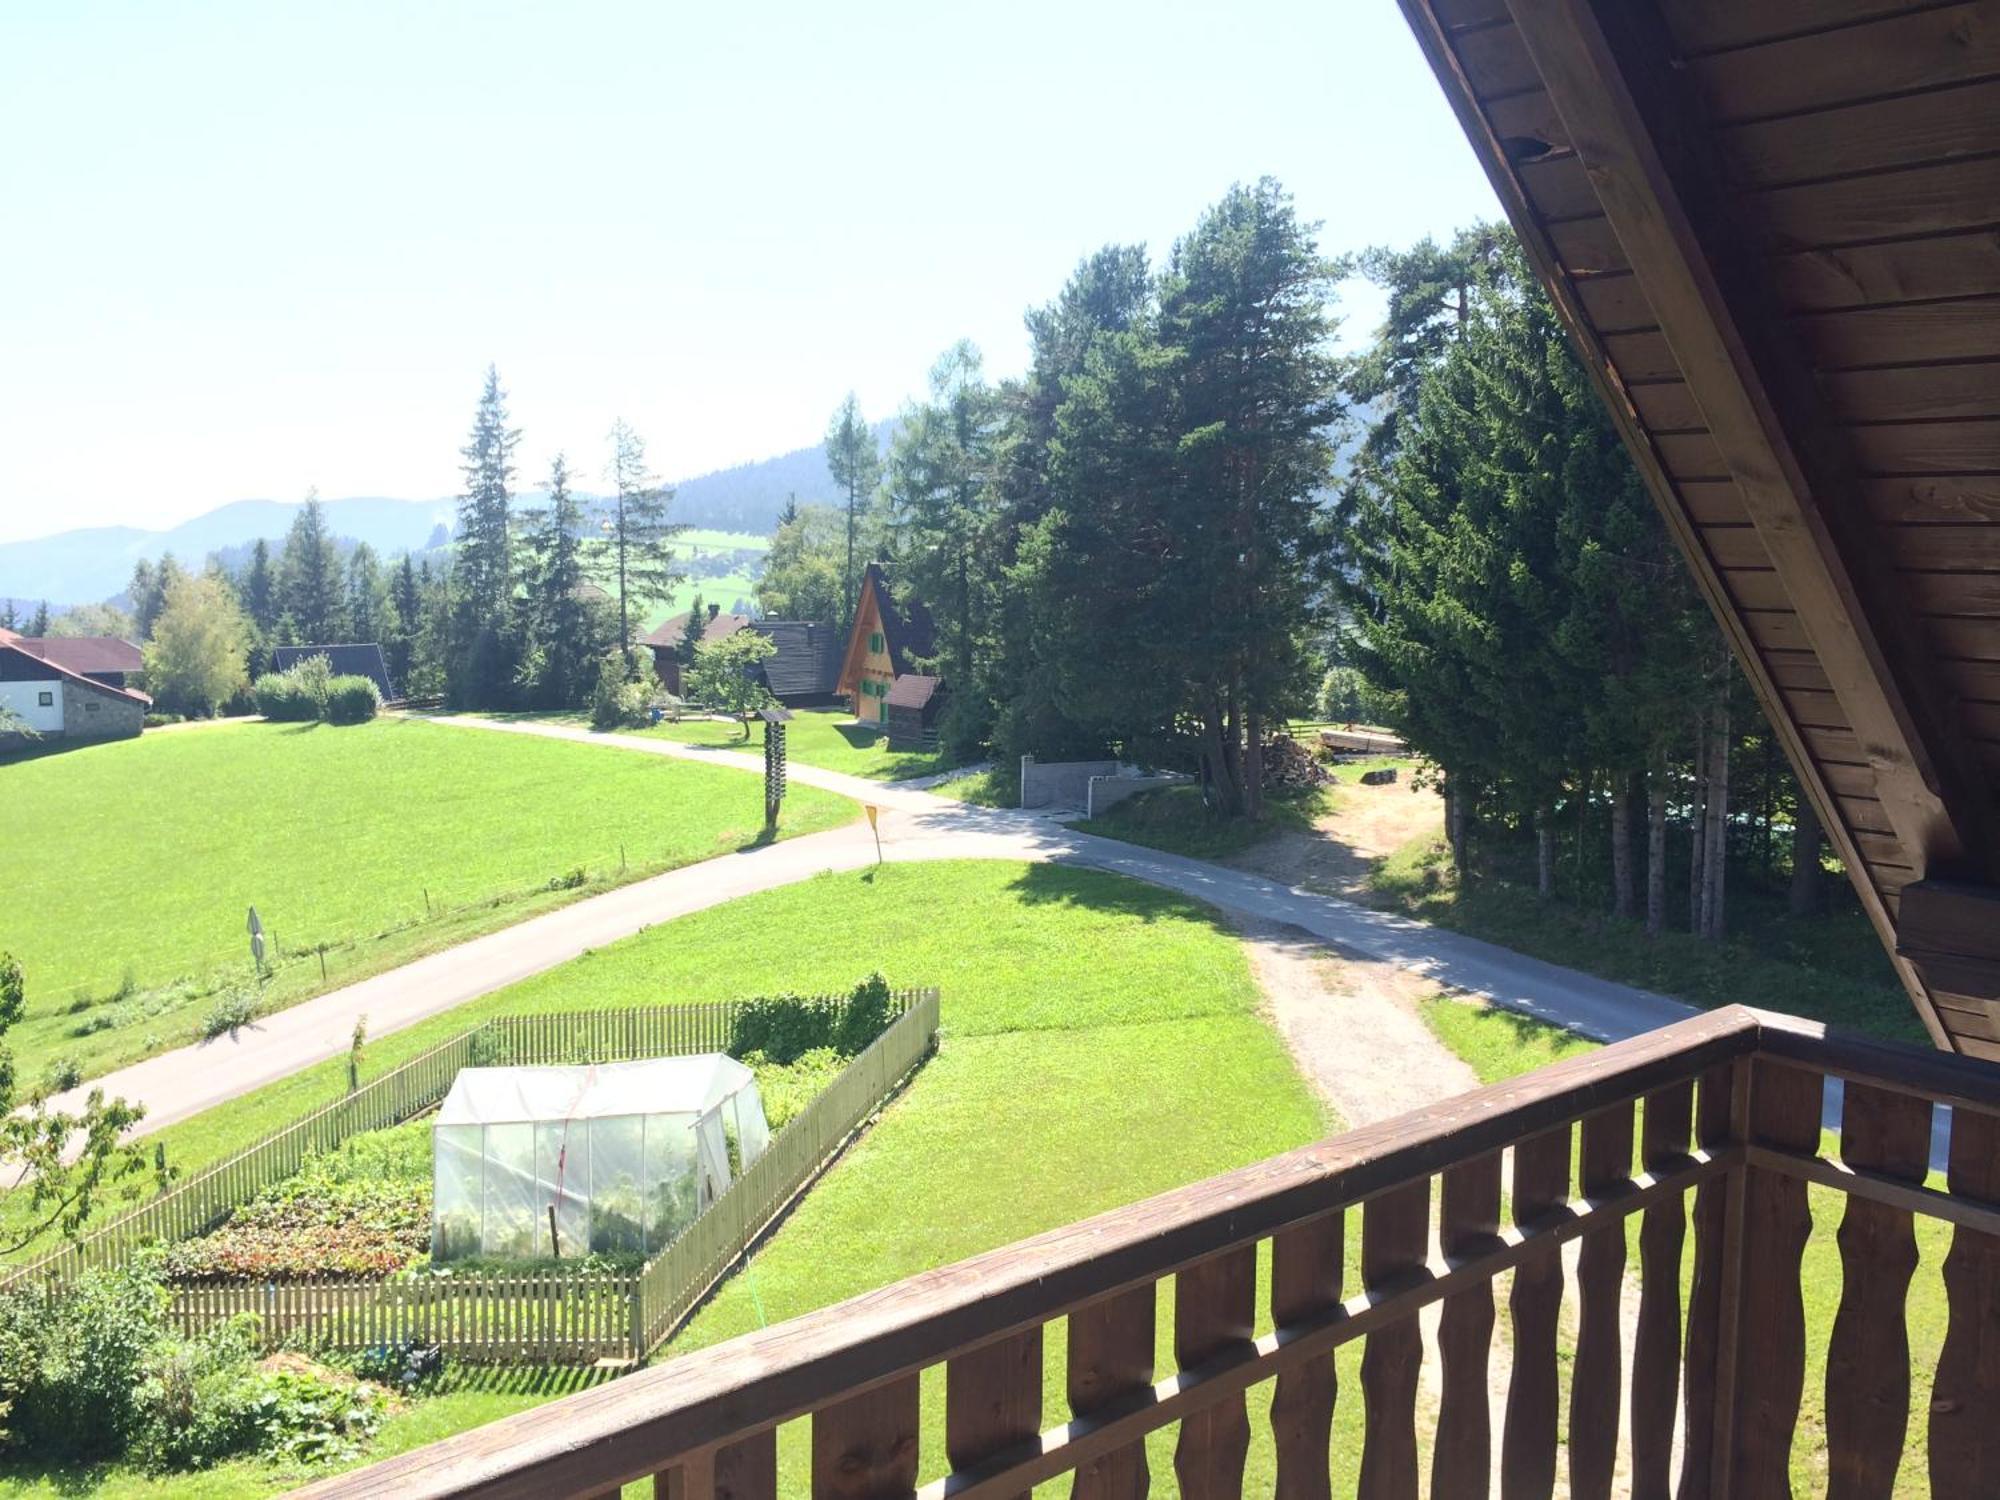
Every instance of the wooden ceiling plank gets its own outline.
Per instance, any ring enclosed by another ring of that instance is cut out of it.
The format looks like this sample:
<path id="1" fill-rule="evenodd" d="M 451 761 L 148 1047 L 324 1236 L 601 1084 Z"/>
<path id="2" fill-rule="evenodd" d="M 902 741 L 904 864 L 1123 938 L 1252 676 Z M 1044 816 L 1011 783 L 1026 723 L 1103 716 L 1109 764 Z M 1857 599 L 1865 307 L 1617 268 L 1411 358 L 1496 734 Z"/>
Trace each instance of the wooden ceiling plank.
<path id="1" fill-rule="evenodd" d="M 1944 299 L 1979 294 L 2000 283 L 2000 229 L 1982 229 L 1966 233 L 1818 250 L 1783 256 L 1774 262 L 1774 273 L 1782 303 L 1793 312 L 1822 311 L 1848 307 Z"/>
<path id="2" fill-rule="evenodd" d="M 1798 317 L 1791 323 L 1821 373 L 1862 367 L 1935 366 L 1944 361 L 1988 361 L 2000 356 L 2000 297 L 1990 296 L 1951 301 L 1820 313 Z"/>
<path id="3" fill-rule="evenodd" d="M 1891 553 L 1899 567 L 1910 570 L 1935 571 L 1966 570 L 2000 572 L 2000 526 L 1988 524 L 1941 524 L 1889 526 L 1883 530 Z"/>
<path id="4" fill-rule="evenodd" d="M 1672 35 L 1683 51 L 1696 54 L 1768 43 L 1806 32 L 1851 25 L 1910 9 L 1911 0 L 1812 0 L 1812 4 L 1748 4 L 1743 0 L 1662 0 L 1661 10 Z"/>
<path id="5" fill-rule="evenodd" d="M 2000 417 L 1951 421 L 1854 426 L 1848 429 L 1849 438 L 1864 472 L 1873 475 L 2000 473 Z"/>
<path id="6" fill-rule="evenodd" d="M 1795 608 L 1876 775 L 1879 796 L 1913 869 L 1993 873 L 1992 807 L 1967 741 L 1938 703 L 1926 674 L 1919 628 L 1867 536 L 1854 474 L 1809 370 L 1760 311 L 1757 258 L 1718 191 L 1716 168 L 1691 122 L 1700 114 L 1671 65 L 1671 49 L 1635 5 L 1596 10 L 1587 0 L 1514 0 L 1515 24 L 1590 174 L 1611 225 L 1660 320 L 1662 334 L 1705 416 L 1777 570 L 1778 598 Z M 1730 574 L 1730 588 L 1745 607 L 1757 607 L 1758 574 Z"/>
<path id="7" fill-rule="evenodd" d="M 2000 13 L 1989 0 L 1967 2 L 1698 58 L 1690 70 L 1716 124 L 1821 110 L 1880 96 L 1949 86 L 2000 75 Z M 1519 13 L 1515 21 L 1533 50 Z M 1786 7 L 1742 5 L 1746 11 Z"/>
<path id="8" fill-rule="evenodd" d="M 1735 185 L 1746 188 L 1773 188 L 1866 172 L 1946 161 L 1995 149 L 1990 121 L 2000 114 L 2000 79 L 1962 87 L 1726 128 L 1718 133 L 1718 144 Z"/>
<path id="9" fill-rule="evenodd" d="M 1871 514 L 1885 521 L 1902 523 L 2000 521 L 2000 476 L 1945 476 L 1868 480 L 1863 487 L 1864 498 Z"/>
<path id="10" fill-rule="evenodd" d="M 1837 419 L 1845 421 L 1895 421 L 2000 416 L 2000 360 L 1951 365 L 1913 366 L 1822 373 L 1820 384 Z M 1996 264 L 1996 280 L 2000 280 L 2000 264 Z"/>
<path id="11" fill-rule="evenodd" d="M 2000 159 L 1988 158 L 1895 170 L 1872 175 L 1740 195 L 1763 233 L 1766 247 L 1777 254 L 1878 240 L 1906 239 L 1990 228 L 2000 216 Z M 1993 124 L 1982 121 L 1981 128 L 1990 140 L 1995 133 Z"/>

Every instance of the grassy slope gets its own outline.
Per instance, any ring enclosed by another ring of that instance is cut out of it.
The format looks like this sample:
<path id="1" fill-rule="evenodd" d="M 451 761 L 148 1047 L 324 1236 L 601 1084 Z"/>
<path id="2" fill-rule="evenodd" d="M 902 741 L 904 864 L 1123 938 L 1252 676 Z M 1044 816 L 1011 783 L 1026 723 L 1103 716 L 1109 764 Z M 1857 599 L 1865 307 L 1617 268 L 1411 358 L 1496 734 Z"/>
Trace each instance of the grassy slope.
<path id="1" fill-rule="evenodd" d="M 541 1009 L 734 997 L 782 988 L 844 987 L 874 964 L 896 981 L 942 985 L 946 1043 L 916 1081 L 673 1347 L 689 1350 L 982 1249 L 1312 1140 L 1330 1126 L 1256 1008 L 1257 996 L 1235 935 L 1203 907 L 1162 891 L 1096 872 L 997 862 L 962 862 L 821 877 L 669 923 L 370 1047 L 371 1070 L 495 1009 Z M 389 1421 L 374 1456 L 412 1446 L 560 1393 L 478 1378 Z M 179 1153 L 198 1139 L 234 1134 L 302 1087 L 289 1081 L 168 1133 Z M 236 1464 L 183 1492 L 217 1496 L 262 1493 L 284 1478 L 259 1465 Z M 151 1492 L 146 1482 L 120 1471 L 92 1493 L 107 1497 Z M 926 1472 L 935 1472 L 942 1450 L 934 1399 L 925 1436 Z M 47 1480 L 0 1481 L 0 1497 L 54 1494 Z M 1259 1470 L 1268 1491 L 1268 1441 L 1259 1438 Z M 1158 1449 L 1155 1475 L 1172 1474 L 1167 1448 Z M 334 1087 L 334 1069 L 323 1068 L 318 1087 Z M 1162 1318 L 1163 1369 L 1171 1326 Z"/>
<path id="2" fill-rule="evenodd" d="M 1813 1185 L 1808 1192 L 1813 1225 L 1802 1269 L 1807 1331 L 1806 1381 L 1799 1428 L 1794 1440 L 1791 1468 L 1794 1487 L 1801 1494 L 1823 1494 L 1827 1481 L 1824 1425 L 1827 1345 L 1841 1295 L 1843 1275 L 1836 1233 L 1844 1209 L 1843 1194 Z M 1571 1055 L 1595 1050 L 1598 1044 L 1529 1018 L 1467 1002 L 1438 999 L 1426 1003 L 1425 1018 L 1442 1041 L 1474 1068 L 1484 1083 L 1499 1082 Z M 1908 1300 L 1912 1401 L 1905 1451 L 1893 1494 L 1911 1498 L 1929 1494 L 1926 1472 L 1926 1427 L 1932 1378 L 1948 1320 L 1940 1269 L 1951 1238 L 1950 1227 L 1937 1219 L 1916 1219 L 1919 1262 Z M 1829 1133 L 1820 1149 L 1831 1158 L 1838 1155 L 1838 1139 Z M 1628 1274 L 1636 1267 L 1636 1251 L 1628 1247 Z"/>
<path id="3" fill-rule="evenodd" d="M 587 747 L 389 719 L 350 728 L 255 723 L 99 745 L 0 764 L 0 794 L 11 814 L 0 826 L 0 862 L 15 889 L 35 893 L 0 916 L 0 946 L 18 955 L 29 975 L 29 1018 L 8 1037 L 27 1077 L 52 1055 L 72 1055 L 91 1074 L 189 1039 L 212 984 L 249 978 L 245 912 L 252 903 L 284 952 L 330 941 L 328 984 L 342 983 L 511 922 L 579 893 L 547 891 L 550 879 L 583 867 L 587 891 L 621 879 L 641 876 L 746 846 L 761 833 L 761 803 L 753 780 L 733 770 L 598 753 Z M 786 801 L 786 834 L 829 828 L 854 814 L 845 800 L 799 786 Z M 282 964 L 266 991 L 267 1003 L 288 1004 L 324 987 L 315 958 Z M 141 991 L 192 975 L 202 983 L 101 1006 L 129 970 Z M 426 905 L 456 909 L 426 921 Z"/>
<path id="4" fill-rule="evenodd" d="M 1928 1041 L 1871 928 L 1853 909 L 1801 920 L 1787 915 L 1780 898 L 1731 881 L 1731 938 L 1714 945 L 1674 930 L 1651 940 L 1639 924 L 1536 899 L 1533 890 L 1491 878 L 1464 892 L 1451 881 L 1442 839 L 1423 838 L 1393 853 L 1377 871 L 1373 884 L 1384 903 L 1415 917 L 1477 936 L 1555 963 L 1659 991 L 1704 1007 L 1739 1002 L 1797 1014 L 1894 1040 L 1922 1043 Z M 1669 901 L 1684 900 L 1685 885 L 1670 885 Z"/>

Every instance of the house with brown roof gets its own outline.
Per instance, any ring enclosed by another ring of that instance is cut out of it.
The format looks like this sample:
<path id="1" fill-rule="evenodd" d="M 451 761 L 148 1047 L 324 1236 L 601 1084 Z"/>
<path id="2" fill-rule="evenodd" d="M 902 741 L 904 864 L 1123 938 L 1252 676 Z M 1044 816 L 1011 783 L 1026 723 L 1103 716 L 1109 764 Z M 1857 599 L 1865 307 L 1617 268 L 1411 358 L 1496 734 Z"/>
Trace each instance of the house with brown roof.
<path id="1" fill-rule="evenodd" d="M 927 607 L 916 599 L 896 600 L 881 564 L 871 563 L 866 568 L 836 687 L 862 723 L 891 724 L 890 694 L 900 678 L 920 671 L 919 662 L 935 651 L 935 626 Z M 934 690 L 924 692 L 921 707 L 933 714 Z M 920 690 L 913 686 L 906 696 L 914 700 Z"/>
<path id="2" fill-rule="evenodd" d="M 702 645 L 725 639 L 749 628 L 771 640 L 776 652 L 760 668 L 769 692 L 786 707 L 812 707 L 836 702 L 834 683 L 839 671 L 841 641 L 835 627 L 825 622 L 758 620 L 747 615 L 724 612 L 711 604 L 699 638 Z M 667 691 L 681 696 L 683 667 L 678 652 L 687 632 L 689 613 L 684 612 L 665 622 L 641 641 L 653 654 L 656 672 Z"/>
<path id="3" fill-rule="evenodd" d="M 44 637 L 15 636 L 11 644 L 40 658 L 55 662 L 70 671 L 107 685 L 122 688 L 132 686 L 144 668 L 141 648 L 132 642 L 113 636 Z"/>
<path id="4" fill-rule="evenodd" d="M 126 667 L 138 671 L 137 648 L 118 641 L 132 653 L 130 659 L 90 638 L 69 639 L 24 637 L 0 628 L 0 705 L 10 710 L 38 740 L 88 740 L 133 737 L 141 733 L 151 698 L 123 685 Z M 0 733 L 0 749 L 15 748 L 25 737 L 18 733 Z M 115 674 L 117 682 L 102 680 Z"/>

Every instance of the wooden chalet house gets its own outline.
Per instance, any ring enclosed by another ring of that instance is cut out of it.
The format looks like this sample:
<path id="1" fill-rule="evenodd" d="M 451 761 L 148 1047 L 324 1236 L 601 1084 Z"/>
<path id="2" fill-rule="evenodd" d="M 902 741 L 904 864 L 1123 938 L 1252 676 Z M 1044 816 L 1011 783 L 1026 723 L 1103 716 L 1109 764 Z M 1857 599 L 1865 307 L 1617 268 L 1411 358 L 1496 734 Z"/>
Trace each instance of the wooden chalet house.
<path id="1" fill-rule="evenodd" d="M 891 726 L 890 696 L 899 679 L 918 672 L 917 661 L 935 650 L 935 630 L 931 615 L 922 601 L 906 600 L 900 607 L 892 596 L 883 568 L 872 562 L 865 569 L 837 682 L 837 693 L 848 702 L 858 721 Z M 933 689 L 923 693 L 919 704 L 917 691 L 907 688 L 904 695 L 921 715 L 928 711 L 934 718 L 923 720 L 926 728 L 934 723 L 935 703 L 941 706 L 942 696 Z"/>
<path id="2" fill-rule="evenodd" d="M 1361 1496 L 1509 1497 L 1611 1495 L 1619 1466 L 1633 1497 L 1783 1497 L 1809 1358 L 1827 1372 L 1823 1460 L 1835 1496 L 1889 1496 L 1912 1431 L 1927 1429 L 1929 1493 L 1956 1499 L 2000 1494 L 2000 532 L 2000 3 L 1821 0 L 1402 0 L 1406 14 L 1839 850 L 1937 1049 L 1859 1041 L 1781 1016 L 1732 1007 L 934 1272 L 313 1487 L 316 1495 L 599 1497 L 650 1474 L 658 1496 L 774 1496 L 774 1424 L 809 1420 L 813 1495 L 1013 1497 L 1051 1480 L 1086 1498 L 1148 1493 L 1147 1434 L 1173 1428 L 1172 1466 L 1183 1497 L 1241 1493 L 1254 1386 L 1269 1417 L 1277 1494 Z M 1914 1413 L 1906 1307 L 1917 1214 L 1945 1221 L 1948 1325 L 1927 1403 Z M 1839 1316 L 1809 1331 L 1800 1281 L 1812 1183 L 1839 1208 Z M 1361 1450 L 1329 1457 L 1335 1403 L 1359 1413 Z M 1336 1389 L 1331 1350 L 1365 1340 L 1358 1389 Z M 1418 1312 L 1436 1304 L 1438 1369 L 1425 1375 Z M 1578 1307 L 1572 1360 L 1558 1354 L 1566 1280 Z M 1171 1297 L 1171 1356 L 1156 1354 L 1156 1315 Z M 1631 1338 L 1619 1313 L 1627 1274 L 1639 1291 Z M 1063 1374 L 1044 1377 L 1051 1328 L 1062 1334 Z M 1822 1138 L 1823 1108 L 1842 1094 L 1838 1135 Z M 918 1437 L 939 1402 L 943 1451 Z"/>

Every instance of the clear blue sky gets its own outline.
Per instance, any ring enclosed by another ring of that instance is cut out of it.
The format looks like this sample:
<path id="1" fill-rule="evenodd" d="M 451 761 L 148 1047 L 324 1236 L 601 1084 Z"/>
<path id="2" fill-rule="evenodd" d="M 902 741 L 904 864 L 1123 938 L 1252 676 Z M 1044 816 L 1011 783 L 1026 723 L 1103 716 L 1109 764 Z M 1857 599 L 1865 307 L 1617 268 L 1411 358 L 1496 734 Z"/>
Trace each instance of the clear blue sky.
<path id="1" fill-rule="evenodd" d="M 1289 186 L 1329 252 L 1444 233 L 1497 207 L 1392 0 L 854 5 L 244 3 L 66 0 L 0 10 L 0 198 L 7 220 L 0 261 L 0 540 L 99 523 L 166 525 L 235 497 L 449 494 L 484 364 L 499 363 L 533 480 L 560 447 L 595 481 L 608 425 L 623 414 L 648 437 L 656 468 L 679 477 L 812 442 L 847 388 L 882 417 L 919 392 L 933 356 L 961 335 L 981 344 L 996 375 L 1023 366 L 1022 310 L 1053 295 L 1080 256 L 1109 241 L 1144 241 L 1158 254 L 1232 181 L 1271 173 Z M 1351 334 L 1380 309 L 1351 303 Z"/>

